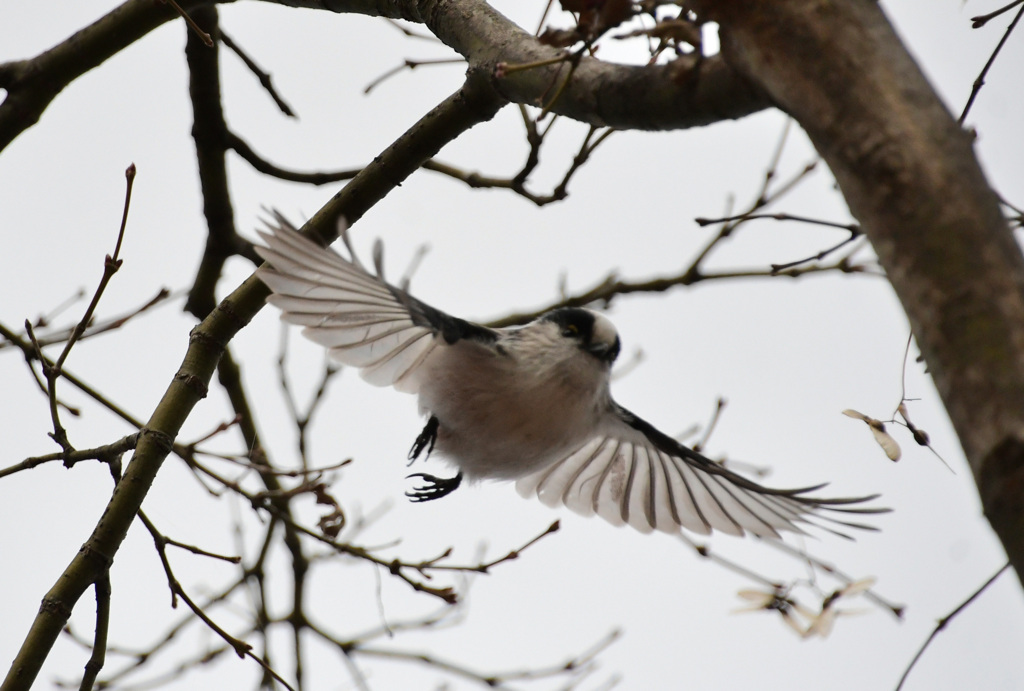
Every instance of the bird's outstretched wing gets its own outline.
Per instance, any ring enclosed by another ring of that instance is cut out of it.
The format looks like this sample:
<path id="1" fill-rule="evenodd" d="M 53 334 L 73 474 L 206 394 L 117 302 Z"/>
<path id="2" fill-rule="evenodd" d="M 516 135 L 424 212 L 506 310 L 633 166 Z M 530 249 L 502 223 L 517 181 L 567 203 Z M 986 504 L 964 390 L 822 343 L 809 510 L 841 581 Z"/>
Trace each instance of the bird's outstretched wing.
<path id="1" fill-rule="evenodd" d="M 889 510 L 850 506 L 875 499 L 877 495 L 854 498 L 823 498 L 807 495 L 824 485 L 790 490 L 769 489 L 725 468 L 666 435 L 614 402 L 593 437 L 581 446 L 548 466 L 517 481 L 517 489 L 524 497 L 536 494 L 547 506 L 562 504 L 583 516 L 597 514 L 616 526 L 626 524 L 646 533 L 656 530 L 675 534 L 681 527 L 703 535 L 715 530 L 739 536 L 747 532 L 763 537 L 779 538 L 779 531 L 805 532 L 800 525 L 814 525 L 847 538 L 838 528 L 845 527 L 870 529 L 874 527 L 836 518 L 825 512 L 853 514 L 881 513 Z"/>
<path id="2" fill-rule="evenodd" d="M 415 393 L 419 391 L 421 366 L 437 348 L 465 339 L 491 345 L 498 336 L 493 330 L 451 316 L 424 303 L 367 271 L 355 259 L 349 260 L 301 235 L 278 214 L 274 223 L 268 223 L 268 231 L 258 232 L 267 246 L 256 246 L 257 253 L 269 263 L 258 270 L 257 275 L 275 293 L 267 300 L 282 310 L 284 321 L 304 326 L 303 335 L 327 348 L 331 356 L 341 363 L 360 368 L 362 377 L 376 386 L 393 386 L 400 391 Z"/>

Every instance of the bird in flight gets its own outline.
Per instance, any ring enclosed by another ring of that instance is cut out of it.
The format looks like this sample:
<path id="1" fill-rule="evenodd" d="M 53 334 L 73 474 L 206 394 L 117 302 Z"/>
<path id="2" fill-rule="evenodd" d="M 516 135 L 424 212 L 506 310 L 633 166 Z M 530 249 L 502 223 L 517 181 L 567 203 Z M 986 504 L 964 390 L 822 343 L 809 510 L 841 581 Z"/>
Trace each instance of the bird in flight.
<path id="1" fill-rule="evenodd" d="M 627 524 L 640 531 L 722 533 L 777 538 L 780 531 L 805 532 L 801 525 L 815 525 L 843 536 L 842 527 L 874 529 L 846 519 L 851 514 L 880 513 L 888 510 L 859 506 L 877 497 L 823 498 L 811 494 L 825 485 L 793 489 L 770 489 L 736 473 L 685 446 L 617 403 L 610 394 L 610 372 L 622 345 L 610 319 L 593 310 L 571 307 L 558 308 L 521 327 L 491 328 L 454 317 L 423 302 L 384 280 L 380 253 L 375 253 L 375 275 L 361 265 L 342 229 L 350 260 L 302 236 L 278 213 L 255 250 L 267 261 L 256 274 L 273 292 L 267 301 L 281 309 L 284 321 L 302 326 L 305 337 L 326 347 L 333 360 L 359 369 L 366 382 L 417 395 L 427 423 L 410 450 L 410 461 L 434 451 L 458 470 L 450 479 L 417 472 L 422 484 L 406 494 L 414 501 L 435 500 L 454 491 L 463 480 L 514 480 L 522 496 L 535 495 L 548 506 L 562 504 L 581 515 L 598 515 L 614 525 Z"/>

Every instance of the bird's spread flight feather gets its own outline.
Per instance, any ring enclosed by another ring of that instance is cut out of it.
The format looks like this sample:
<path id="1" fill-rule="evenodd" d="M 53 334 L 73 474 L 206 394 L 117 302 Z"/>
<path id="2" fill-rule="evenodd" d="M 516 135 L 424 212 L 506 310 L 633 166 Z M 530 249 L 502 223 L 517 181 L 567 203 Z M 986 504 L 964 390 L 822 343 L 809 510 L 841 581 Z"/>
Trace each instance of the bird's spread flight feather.
<path id="1" fill-rule="evenodd" d="M 302 236 L 279 218 L 271 232 L 259 232 L 267 246 L 257 248 L 257 252 L 271 265 L 260 268 L 259 277 L 275 293 L 267 300 L 282 310 L 283 320 L 305 327 L 304 335 L 327 348 L 332 357 L 342 363 L 359 368 L 364 379 L 377 386 L 393 386 L 400 391 L 418 393 L 418 369 L 441 343 L 450 344 L 464 338 L 491 343 L 496 339 L 492 330 L 452 317 L 417 300 L 407 293 L 369 274 L 360 266 Z"/>
<path id="2" fill-rule="evenodd" d="M 582 515 L 598 514 L 615 525 L 627 524 L 643 532 L 660 531 L 674 533 L 681 527 L 703 535 L 715 530 L 739 536 L 746 532 L 765 537 L 778 537 L 778 531 L 804 532 L 800 524 L 812 524 L 841 535 L 840 527 L 873 529 L 869 526 L 831 517 L 822 512 L 877 513 L 882 510 L 851 508 L 847 505 L 873 500 L 875 496 L 852 498 L 825 498 L 805 496 L 822 486 L 786 490 L 770 489 L 727 469 L 669 437 L 624 408 L 615 404 L 614 412 L 603 417 L 597 433 L 581 446 L 544 468 L 518 480 L 516 489 L 524 496 L 537 495 L 547 506 L 562 504 Z"/>

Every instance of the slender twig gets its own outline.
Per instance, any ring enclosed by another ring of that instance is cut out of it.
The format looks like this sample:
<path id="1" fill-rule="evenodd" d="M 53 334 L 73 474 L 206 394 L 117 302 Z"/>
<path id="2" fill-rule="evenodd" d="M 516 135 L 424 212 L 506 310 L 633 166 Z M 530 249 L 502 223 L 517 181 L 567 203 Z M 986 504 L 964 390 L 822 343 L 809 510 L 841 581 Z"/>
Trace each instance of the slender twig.
<path id="1" fill-rule="evenodd" d="M 931 444 L 927 433 L 915 426 L 910 420 L 906 406 L 912 399 L 907 398 L 906 377 L 911 345 L 913 341 L 913 332 L 908 335 L 902 359 L 900 389 L 900 401 L 887 422 L 891 422 L 902 426 L 908 429 L 917 443 L 929 449 L 951 473 L 956 474 L 953 468 Z M 896 419 L 897 413 L 902 417 L 902 421 Z"/>
<path id="2" fill-rule="evenodd" d="M 246 490 L 237 483 L 227 478 L 197 462 L 191 461 L 195 468 L 245 499 L 255 508 L 264 510 L 299 534 L 308 536 L 342 554 L 364 560 L 383 568 L 405 582 L 416 591 L 437 597 L 450 604 L 457 602 L 458 596 L 451 587 L 433 587 L 411 576 L 406 572 L 413 571 L 429 578 L 430 572 L 437 571 L 480 573 L 488 573 L 494 566 L 517 558 L 522 551 L 544 537 L 558 530 L 558 521 L 522 546 L 493 561 L 466 565 L 453 565 L 439 563 L 450 556 L 450 549 L 435 557 L 417 562 L 410 562 L 399 559 L 387 559 L 376 555 L 369 549 L 348 543 L 338 541 L 331 536 L 315 530 L 300 523 L 279 507 L 283 502 L 271 500 L 310 491 L 312 485 L 279 493 L 265 492 L 253 493 Z"/>
<path id="3" fill-rule="evenodd" d="M 772 272 L 777 273 L 815 260 L 819 261 L 864 235 L 858 223 L 841 223 L 785 213 L 775 213 L 773 214 L 745 214 L 712 219 L 704 218 L 693 219 L 700 227 L 718 223 L 729 223 L 733 229 L 741 224 L 751 220 L 768 219 L 783 221 L 793 221 L 846 230 L 850 233 L 847 238 L 834 245 L 808 257 L 794 261 L 781 264 L 771 264 Z"/>
<path id="4" fill-rule="evenodd" d="M 548 0 L 545 6 L 545 8 L 538 23 L 537 27 L 534 33 L 534 37 L 539 37 L 549 14 L 553 6 L 554 0 Z"/>
<path id="5" fill-rule="evenodd" d="M 537 131 L 535 120 L 526 115 L 523 109 L 527 130 L 527 140 L 530 145 L 527 161 L 516 175 L 510 178 L 489 176 L 476 172 L 469 172 L 447 163 L 433 159 L 424 162 L 422 168 L 459 180 L 472 188 L 508 189 L 536 204 L 542 206 L 565 199 L 569 182 L 595 151 L 615 130 L 606 129 L 595 137 L 599 128 L 591 127 L 561 180 L 549 194 L 535 194 L 525 187 L 526 181 L 539 162 L 539 149 L 550 126 L 541 133 Z M 303 172 L 284 168 L 269 161 L 259 154 L 244 140 L 235 133 L 227 131 L 225 137 L 226 145 L 258 171 L 266 175 L 291 182 L 320 185 L 349 180 L 356 176 L 363 168 L 352 168 L 335 171 Z"/>
<path id="6" fill-rule="evenodd" d="M 1024 217 L 1024 210 L 1012 203 L 1000 194 L 1000 203 L 1010 209 L 1016 216 L 1016 218 L 1010 220 L 1016 220 L 1019 226 L 1022 222 L 1020 218 Z M 1024 2 L 1024 0 L 1020 1 Z"/>
<path id="7" fill-rule="evenodd" d="M 976 16 L 971 18 L 972 24 L 972 28 L 980 28 L 990 20 L 1008 11 L 1014 7 L 1023 3 L 1024 3 L 1024 0 L 1014 0 L 1014 1 L 988 14 Z"/>
<path id="8" fill-rule="evenodd" d="M 259 67 L 252 58 L 221 29 L 220 34 L 221 41 L 240 58 L 247 67 L 258 79 L 261 85 L 270 96 L 283 114 L 289 117 L 297 118 L 296 114 L 280 95 L 273 85 L 271 75 Z"/>
<path id="9" fill-rule="evenodd" d="M 786 587 L 781 583 L 770 579 L 755 572 L 712 551 L 710 546 L 698 544 L 682 532 L 677 537 L 683 542 L 692 548 L 698 555 L 722 566 L 731 571 L 751 580 L 774 589 L 782 589 Z"/>
<path id="10" fill-rule="evenodd" d="M 727 238 L 743 223 L 743 219 L 763 208 L 785 195 L 806 178 L 817 167 L 817 160 L 810 163 L 781 184 L 779 188 L 768 194 L 768 187 L 776 175 L 775 167 L 781 154 L 778 148 L 772 157 L 772 167 L 766 173 L 760 193 L 744 212 L 736 215 L 734 220 L 723 222 L 717 234 L 711 238 L 697 255 L 691 264 L 691 271 L 696 275 L 700 275 L 702 263 L 721 242 Z M 783 130 L 782 139 L 785 139 L 787 130 Z"/>
<path id="11" fill-rule="evenodd" d="M 792 126 L 793 119 L 787 117 L 765 172 L 760 192 L 758 196 L 758 200 L 767 201 L 768 189 L 775 178 L 777 174 L 783 153 L 785 149 Z"/>
<path id="12" fill-rule="evenodd" d="M 590 45 L 584 45 L 580 50 L 572 54 L 567 61 L 569 65 L 569 70 L 563 79 L 559 82 L 554 94 L 545 102 L 537 119 L 542 121 L 555 105 L 560 97 L 566 90 L 573 77 L 583 55 L 590 49 Z M 559 69 L 556 75 L 561 73 L 561 69 Z"/>
<path id="13" fill-rule="evenodd" d="M 500 564 L 519 558 L 521 552 L 535 544 L 547 536 L 556 532 L 560 529 L 560 521 L 556 520 L 545 530 L 525 543 L 517 549 L 512 550 L 502 557 L 486 562 L 481 562 L 474 566 L 447 565 L 435 563 L 436 559 L 418 564 L 408 564 L 409 567 L 422 571 L 426 569 L 441 571 L 457 571 L 462 572 L 489 573 L 490 569 Z"/>
<path id="14" fill-rule="evenodd" d="M 384 18 L 385 23 L 396 29 L 407 37 L 431 42 L 437 44 L 441 43 L 439 39 L 432 33 L 421 33 L 410 29 L 400 24 L 396 20 L 389 18 Z"/>
<path id="15" fill-rule="evenodd" d="M 43 328 L 48 326 L 62 313 L 68 309 L 80 300 L 85 297 L 86 293 L 84 288 L 79 288 L 75 293 L 59 304 L 47 313 L 39 316 L 33 324 L 33 328 Z M 5 346 L 1 342 L 0 347 Z"/>
<path id="16" fill-rule="evenodd" d="M 55 362 L 52 366 L 44 360 L 41 346 L 27 318 L 23 326 L 33 346 L 36 359 L 43 363 L 42 367 L 43 375 L 46 381 L 46 392 L 48 400 L 53 432 L 47 434 L 61 446 L 64 453 L 69 453 L 74 450 L 68 439 L 67 434 L 60 421 L 59 410 L 59 402 L 56 390 L 56 382 L 60 375 L 60 370 Z M 67 342 L 71 344 L 71 339 Z"/>
<path id="17" fill-rule="evenodd" d="M 226 146 L 232 150 L 251 165 L 256 170 L 266 175 L 287 181 L 318 185 L 348 180 L 356 176 L 363 168 L 355 168 L 331 172 L 311 172 L 307 173 L 290 170 L 280 167 L 268 161 L 253 150 L 250 145 L 233 132 L 228 131 L 224 134 Z"/>
<path id="18" fill-rule="evenodd" d="M 458 625 L 464 621 L 465 615 L 466 599 L 452 606 L 448 605 L 442 605 L 433 612 L 422 617 L 408 620 L 386 622 L 382 625 L 365 630 L 351 636 L 345 641 L 335 638 L 318 626 L 311 624 L 310 628 L 334 644 L 344 649 L 352 649 L 373 640 L 394 638 L 395 634 L 405 631 L 421 631 L 427 629 L 434 629 L 445 628 Z"/>
<path id="19" fill-rule="evenodd" d="M 288 350 L 288 328 L 282 324 L 279 352 L 276 363 L 278 371 L 279 383 L 285 402 L 297 431 L 297 440 L 299 456 L 302 466 L 302 474 L 310 474 L 307 453 L 307 431 L 314 415 L 325 398 L 328 386 L 333 377 L 342 369 L 338 366 L 328 361 L 324 366 L 320 380 L 304 412 L 300 412 L 292 390 L 286 367 Z M 334 467 L 345 465 L 350 461 L 344 461 Z"/>
<path id="20" fill-rule="evenodd" d="M 108 283 L 121 266 L 122 261 L 119 257 L 126 227 L 136 169 L 134 162 L 125 170 L 126 188 L 122 218 L 113 254 L 105 257 L 103 274 L 88 307 L 78 324 L 72 331 L 58 359 L 51 366 L 43 356 L 40 343 L 36 338 L 30 323 L 26 319 L 25 328 L 35 348 L 38 358 L 42 364 L 47 386 L 53 432 L 50 436 L 59 444 L 65 453 L 70 453 L 74 450 L 60 421 L 57 394 L 57 380 L 61 377 L 63 366 L 73 347 L 91 322 L 96 309 Z"/>
<path id="21" fill-rule="evenodd" d="M 567 188 L 572 177 L 589 159 L 594 150 L 617 130 L 609 128 L 604 130 L 601 134 L 594 138 L 598 128 L 591 126 L 578 153 L 574 157 L 572 163 L 564 175 L 562 180 L 554 189 L 550 196 L 551 201 L 557 201 L 568 197 Z"/>
<path id="22" fill-rule="evenodd" d="M 773 273 L 777 274 L 782 271 L 789 269 L 814 261 L 820 261 L 827 257 L 831 253 L 835 252 L 863 236 L 858 229 L 856 232 L 851 230 L 850 236 L 836 244 L 817 253 L 808 257 L 781 264 L 777 264 L 773 263 L 770 265 Z"/>
<path id="23" fill-rule="evenodd" d="M 754 220 L 761 219 L 768 219 L 784 221 L 793 221 L 846 230 L 858 237 L 862 233 L 859 224 L 853 223 L 840 223 L 786 213 L 774 213 L 772 214 L 747 214 L 710 219 L 704 218 L 695 218 L 694 220 L 699 226 L 703 226 L 725 222 Z"/>
<path id="24" fill-rule="evenodd" d="M 80 691 L 91 691 L 98 675 L 104 666 L 106 654 L 109 628 L 111 588 L 109 568 L 93 583 L 96 596 L 96 624 L 91 656 L 85 667 L 85 671 L 80 687 Z"/>
<path id="25" fill-rule="evenodd" d="M 703 271 L 702 264 L 719 245 L 735 231 L 737 227 L 758 210 L 772 203 L 790 191 L 816 169 L 818 161 L 810 162 L 776 188 L 769 192 L 769 187 L 776 174 L 775 169 L 781 156 L 781 141 L 785 140 L 788 128 L 783 131 L 779 146 L 774 152 L 760 192 L 747 210 L 740 214 L 722 220 L 720 229 L 695 255 L 688 267 L 676 275 L 636 282 L 621 281 L 615 273 L 611 274 L 593 288 L 573 296 L 565 297 L 542 309 L 531 312 L 517 313 L 489 322 L 489 326 L 502 327 L 526 323 L 553 309 L 561 307 L 581 307 L 602 302 L 606 307 L 616 297 L 636 292 L 660 292 L 709 280 L 782 276 L 793 278 L 809 274 L 837 271 L 844 273 L 867 273 L 870 267 L 852 262 L 857 247 L 829 265 L 816 264 L 780 269 L 760 269 L 708 272 Z M 842 229 L 850 230 L 847 225 L 839 225 Z M 825 225 L 835 225 L 825 221 Z"/>
<path id="26" fill-rule="evenodd" d="M 120 267 L 123 262 L 119 257 L 126 228 L 134 180 L 136 173 L 136 167 L 133 162 L 125 171 L 126 181 L 126 188 L 122 218 L 113 255 L 106 255 L 104 265 L 104 273 L 91 301 L 78 325 L 72 332 L 60 356 L 52 368 L 59 373 L 71 350 L 75 343 L 82 335 L 91 321 L 96 308 L 108 282 Z"/>
<path id="27" fill-rule="evenodd" d="M 771 539 L 762 541 L 772 548 L 794 557 L 805 561 L 812 567 L 830 575 L 847 585 L 852 584 L 856 580 L 833 565 L 815 557 L 802 549 L 798 549 L 780 540 Z M 890 602 L 870 589 L 864 592 L 864 597 L 892 614 L 896 619 L 902 619 L 905 610 L 904 606 Z"/>
<path id="28" fill-rule="evenodd" d="M 161 288 L 155 296 L 139 307 L 119 316 L 110 318 L 105 321 L 91 324 L 79 337 L 78 342 L 121 328 L 131 320 L 158 305 L 164 303 L 169 299 L 177 296 L 166 288 Z M 66 342 L 71 336 L 75 327 L 71 327 L 57 331 L 52 331 L 44 335 L 36 333 L 36 338 L 41 347 Z M 6 341 L 0 341 L 0 350 L 15 347 L 14 342 Z M 49 323 L 41 318 L 32 324 L 34 330 Z"/>
<path id="29" fill-rule="evenodd" d="M 731 279 L 786 277 L 793 278 L 836 271 L 844 273 L 868 273 L 868 267 L 851 262 L 850 257 L 846 256 L 829 265 L 810 265 L 773 273 L 770 269 L 730 270 L 704 273 L 695 270 L 693 266 L 675 275 L 641 281 L 621 281 L 615 274 L 611 274 L 594 287 L 534 311 L 515 313 L 487 322 L 488 326 L 496 328 L 527 323 L 552 310 L 561 307 L 581 307 L 598 303 L 609 304 L 617 297 L 635 293 L 664 292 L 678 287 L 693 285 L 700 282 Z"/>
<path id="30" fill-rule="evenodd" d="M 141 510 L 138 515 L 152 536 L 172 594 L 172 607 L 176 607 L 176 600 L 180 597 L 197 617 L 205 623 L 207 627 L 223 639 L 235 652 L 241 658 L 248 657 L 254 660 L 268 673 L 290 691 L 296 690 L 261 658 L 252 652 L 252 646 L 244 641 L 231 635 L 214 621 L 187 593 L 175 576 L 166 553 L 166 546 L 169 542 Z"/>
<path id="31" fill-rule="evenodd" d="M 109 465 L 119 464 L 121 456 L 129 450 L 134 449 L 138 441 L 139 434 L 135 433 L 110 444 L 90 449 L 76 450 L 67 453 L 63 452 L 58 452 L 41 456 L 28 458 L 21 462 L 0 470 L 0 478 L 25 470 L 32 469 L 44 463 L 61 460 L 68 469 L 80 461 L 89 460 L 98 460 Z"/>
<path id="32" fill-rule="evenodd" d="M 589 159 L 598 146 L 602 144 L 616 130 L 609 128 L 598 134 L 599 128 L 591 126 L 584 138 L 578 151 L 560 181 L 549 194 L 537 194 L 526 188 L 526 182 L 539 163 L 539 153 L 545 137 L 555 119 L 551 120 L 547 128 L 541 131 L 536 127 L 536 121 L 527 114 L 525 108 L 521 108 L 526 126 L 527 141 L 530 146 L 527 158 L 520 171 L 510 178 L 486 176 L 476 172 L 469 172 L 436 160 L 427 161 L 422 168 L 460 180 L 472 188 L 508 189 L 540 206 L 563 200 L 568 196 L 568 186 L 572 178 Z"/>
<path id="33" fill-rule="evenodd" d="M 465 58 L 440 58 L 438 59 L 424 59 L 418 60 L 406 59 L 399 65 L 386 71 L 364 87 L 363 93 L 367 95 L 374 89 L 388 79 L 406 69 L 411 71 L 420 66 L 424 65 L 431 66 L 436 65 L 465 63 Z"/>
<path id="34" fill-rule="evenodd" d="M 197 34 L 208 47 L 214 47 L 214 42 L 210 34 L 202 30 L 186 11 L 174 0 L 160 0 L 163 2 L 172 6 L 175 10 L 184 20 L 190 29 Z"/>
<path id="35" fill-rule="evenodd" d="M 985 78 L 998 55 L 1024 13 L 1024 6 L 1023 4 L 1008 26 L 1006 30 L 973 84 L 971 93 L 957 123 L 962 126 L 977 96 L 985 82 Z M 975 28 L 983 25 L 991 16 L 989 17 L 977 17 L 973 19 Z M 1014 5 L 1012 4 L 1003 8 L 1000 12 L 1010 9 Z"/>
<path id="36" fill-rule="evenodd" d="M 723 410 L 726 404 L 726 400 L 720 396 L 717 400 L 711 419 L 706 427 L 702 436 L 692 447 L 694 451 L 700 452 L 707 444 L 721 416 Z"/>
<path id="37" fill-rule="evenodd" d="M 947 625 L 950 621 L 974 601 L 978 597 L 1001 575 L 1010 568 L 1010 563 L 1004 565 L 979 588 L 949 614 L 939 619 L 935 627 L 911 661 L 898 682 L 895 691 L 900 691 L 911 671 L 932 641 Z"/>
<path id="38" fill-rule="evenodd" d="M 503 62 L 497 63 L 495 70 L 497 78 L 504 78 L 511 74 L 521 71 L 530 70 L 553 65 L 569 61 L 573 56 L 569 53 L 563 53 L 553 57 L 525 63 L 517 63 L 511 64 Z"/>
<path id="39" fill-rule="evenodd" d="M 190 624 L 199 620 L 191 611 L 166 630 L 160 641 L 143 650 L 108 646 L 108 653 L 134 658 L 129 664 L 117 671 L 109 672 L 103 681 L 104 687 L 109 687 L 159 658 L 159 653 L 171 647 L 172 643 L 179 640 L 181 632 Z M 233 650 L 229 645 L 208 651 L 204 651 L 199 659 L 185 659 L 175 670 L 160 679 L 172 679 L 187 671 L 194 669 L 199 663 L 209 661 L 229 650 Z M 216 605 L 227 602 L 229 597 L 246 584 L 248 577 L 247 572 L 217 593 L 206 598 L 201 606 L 205 611 Z M 84 647 L 91 648 L 93 643 L 78 635 L 69 624 L 65 629 L 65 633 L 73 640 Z M 150 680 L 137 685 L 141 687 L 158 685 Z M 242 633 L 247 636 L 252 633 L 251 629 Z M 246 571 L 259 568 L 258 563 Z"/>
<path id="40" fill-rule="evenodd" d="M 111 401 L 96 389 L 75 375 L 63 369 L 62 375 L 65 380 L 122 419 L 140 430 L 144 425 L 143 421 L 135 417 L 119 406 Z M 39 355 L 30 342 L 25 341 L 16 333 L 0 322 L 0 335 L 20 349 L 31 366 L 31 360 L 39 359 Z M 43 356 L 42 363 L 52 367 L 53 361 Z M 46 393 L 45 386 L 42 391 Z M 66 409 L 68 406 L 62 404 Z"/>
<path id="41" fill-rule="evenodd" d="M 538 669 L 485 674 L 436 656 L 420 653 L 361 646 L 352 649 L 353 653 L 384 659 L 401 660 L 425 664 L 451 674 L 481 683 L 488 687 L 500 687 L 510 681 L 523 681 L 554 677 L 562 674 L 587 675 L 592 672 L 594 659 L 621 636 L 621 631 L 614 630 L 583 653 L 565 662 Z"/>
<path id="42" fill-rule="evenodd" d="M 226 454 L 219 454 L 195 448 L 194 454 L 235 464 L 262 474 L 267 474 L 279 477 L 296 478 L 317 475 L 322 475 L 326 472 L 339 469 L 353 463 L 353 458 L 347 458 L 329 465 L 294 469 L 280 469 L 273 466 L 257 463 L 245 456 L 233 456 Z"/>
<path id="43" fill-rule="evenodd" d="M 241 563 L 241 557 L 224 555 L 219 554 L 205 550 L 196 546 L 180 542 L 167 536 L 163 536 L 164 541 L 167 545 L 171 545 L 183 549 L 199 556 L 205 556 L 235 564 Z"/>

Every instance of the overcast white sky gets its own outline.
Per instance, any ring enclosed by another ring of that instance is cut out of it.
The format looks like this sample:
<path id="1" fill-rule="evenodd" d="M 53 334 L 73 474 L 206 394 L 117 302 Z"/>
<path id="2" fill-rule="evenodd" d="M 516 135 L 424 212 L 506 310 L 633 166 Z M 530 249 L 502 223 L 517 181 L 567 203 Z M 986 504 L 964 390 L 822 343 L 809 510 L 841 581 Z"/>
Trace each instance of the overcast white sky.
<path id="1" fill-rule="evenodd" d="M 444 631 L 400 636 L 382 645 L 437 654 L 487 672 L 558 664 L 620 627 L 626 635 L 600 657 L 600 668 L 581 688 L 597 688 L 615 676 L 623 689 L 891 689 L 933 627 L 1006 561 L 982 516 L 970 474 L 929 379 L 912 363 L 905 377 L 913 414 L 955 473 L 903 434 L 904 459 L 893 465 L 875 446 L 863 425 L 840 415 L 848 407 L 886 418 L 898 402 L 907 322 L 884 278 L 837 276 L 711 283 L 662 295 L 619 298 L 610 311 L 629 355 L 642 347 L 645 359 L 613 387 L 618 401 L 673 435 L 707 420 L 719 395 L 730 401 L 707 451 L 773 469 L 767 484 L 795 487 L 829 480 L 836 494 L 882 493 L 895 512 L 875 520 L 882 530 L 849 543 L 826 535 L 803 544 L 853 575 L 877 577 L 877 593 L 908 608 L 902 623 L 876 608 L 840 620 L 829 639 L 801 641 L 770 613 L 731 615 L 749 581 L 703 561 L 674 537 L 642 535 L 523 500 L 506 484 L 478 485 L 426 506 L 405 503 L 405 455 L 421 424 L 413 398 L 371 387 L 346 370 L 332 387 L 312 437 L 312 459 L 321 466 L 352 456 L 354 463 L 336 475 L 335 494 L 352 516 L 387 503 L 391 510 L 359 538 L 367 546 L 402 541 L 384 553 L 419 560 L 453 547 L 456 562 L 473 562 L 483 542 L 493 557 L 521 544 L 560 517 L 563 529 L 471 585 L 465 622 Z M 381 236 L 391 275 L 399 275 L 422 243 L 432 248 L 412 282 L 417 296 L 460 317 L 486 319 L 551 303 L 563 272 L 570 292 L 588 288 L 612 271 L 633 280 L 679 273 L 711 234 L 692 219 L 722 214 L 733 196 L 740 207 L 755 196 L 785 120 L 775 112 L 686 132 L 615 134 L 573 182 L 568 201 L 541 210 L 505 191 L 475 191 L 426 171 L 415 175 L 365 216 L 353 232 L 358 248 Z M 181 22 L 163 27 L 75 83 L 0 156 L 0 321 L 11 328 L 52 309 L 80 288 L 93 290 L 120 221 L 124 168 L 133 161 L 139 169 L 121 270 L 101 303 L 100 317 L 134 308 L 165 286 L 180 291 L 192 280 L 205 237 L 194 158 Z M 338 169 L 364 164 L 461 82 L 461 66 L 423 68 L 399 74 L 365 97 L 363 86 L 404 59 L 446 56 L 448 49 L 409 39 L 379 20 L 239 2 L 221 9 L 222 27 L 264 67 L 302 119 L 285 120 L 234 55 L 221 51 L 228 124 L 270 160 L 295 169 Z M 107 469 L 85 463 L 71 471 L 49 465 L 0 480 L 0 659 L 6 671 L 45 593 L 89 534 L 110 493 Z M 906 689 L 1023 689 L 1024 603 L 1017 578 L 1008 573 L 941 634 L 912 673 Z M 67 367 L 139 417 L 147 417 L 181 361 L 193 322 L 180 313 L 181 299 L 111 335 L 76 346 Z M 997 2 L 884 3 L 904 39 L 951 109 L 958 113 L 1010 16 L 971 31 L 969 17 L 996 9 Z M 1019 87 L 1024 35 L 1012 36 L 967 121 L 979 131 L 978 151 L 996 188 L 1011 201 L 1022 203 L 1024 95 Z M 113 644 L 145 649 L 177 618 L 148 534 L 134 527 L 113 568 Z M 237 553 L 228 521 L 239 507 L 207 495 L 176 458 L 170 457 L 144 506 L 150 517 L 171 537 L 218 552 Z M 294 437 L 276 382 L 278 315 L 268 308 L 234 340 L 263 433 L 278 463 L 290 461 Z M 32 57 L 117 5 L 113 1 L 37 1 L 0 6 L 0 61 Z M 2 467 L 51 450 L 48 410 L 18 354 L 0 350 Z M 381 622 L 372 567 L 336 560 L 322 567 L 311 585 L 317 619 L 344 638 Z M 841 231 L 764 222 L 740 231 L 709 263 L 719 269 L 761 267 L 810 255 L 842 238 Z M 300 219 L 313 214 L 338 187 L 311 188 L 265 179 L 234 156 L 229 165 L 236 223 L 251 238 L 263 205 Z M 443 150 L 441 159 L 490 174 L 512 174 L 526 153 L 515 111 L 511 107 Z M 843 222 L 851 220 L 827 171 L 821 169 L 776 209 Z M 86 414 L 64 422 L 80 449 L 109 442 L 131 430 L 66 385 L 60 391 Z M 775 578 L 802 578 L 807 572 L 754 542 L 727 537 L 712 539 L 713 549 Z M 366 663 L 372 688 L 475 688 L 416 665 Z M 248 688 L 259 675 L 255 664 L 231 657 L 179 679 L 171 688 Z M 231 568 L 175 553 L 175 571 L 191 593 L 210 592 L 233 575 Z M 534 187 L 548 188 L 570 159 L 583 128 L 561 121 Z M 354 688 L 335 652 L 313 644 L 307 670 L 311 689 Z M 436 605 L 384 575 L 381 600 L 390 621 L 422 614 Z M 88 654 L 63 639 L 44 668 L 39 687 L 78 676 Z M 217 388 L 187 423 L 181 439 L 194 440 L 231 415 Z M 291 372 L 301 388 L 314 385 L 322 355 L 293 335 Z M 795 174 L 814 154 L 796 128 L 782 158 L 782 176 Z M 531 31 L 544 3 L 499 4 Z M 85 595 L 71 620 L 78 632 L 92 632 L 92 593 Z M 250 274 L 252 266 L 234 259 L 219 289 L 222 296 Z M 191 632 L 183 651 L 218 644 L 213 634 Z M 234 612 L 214 613 L 229 629 L 243 625 Z"/>

